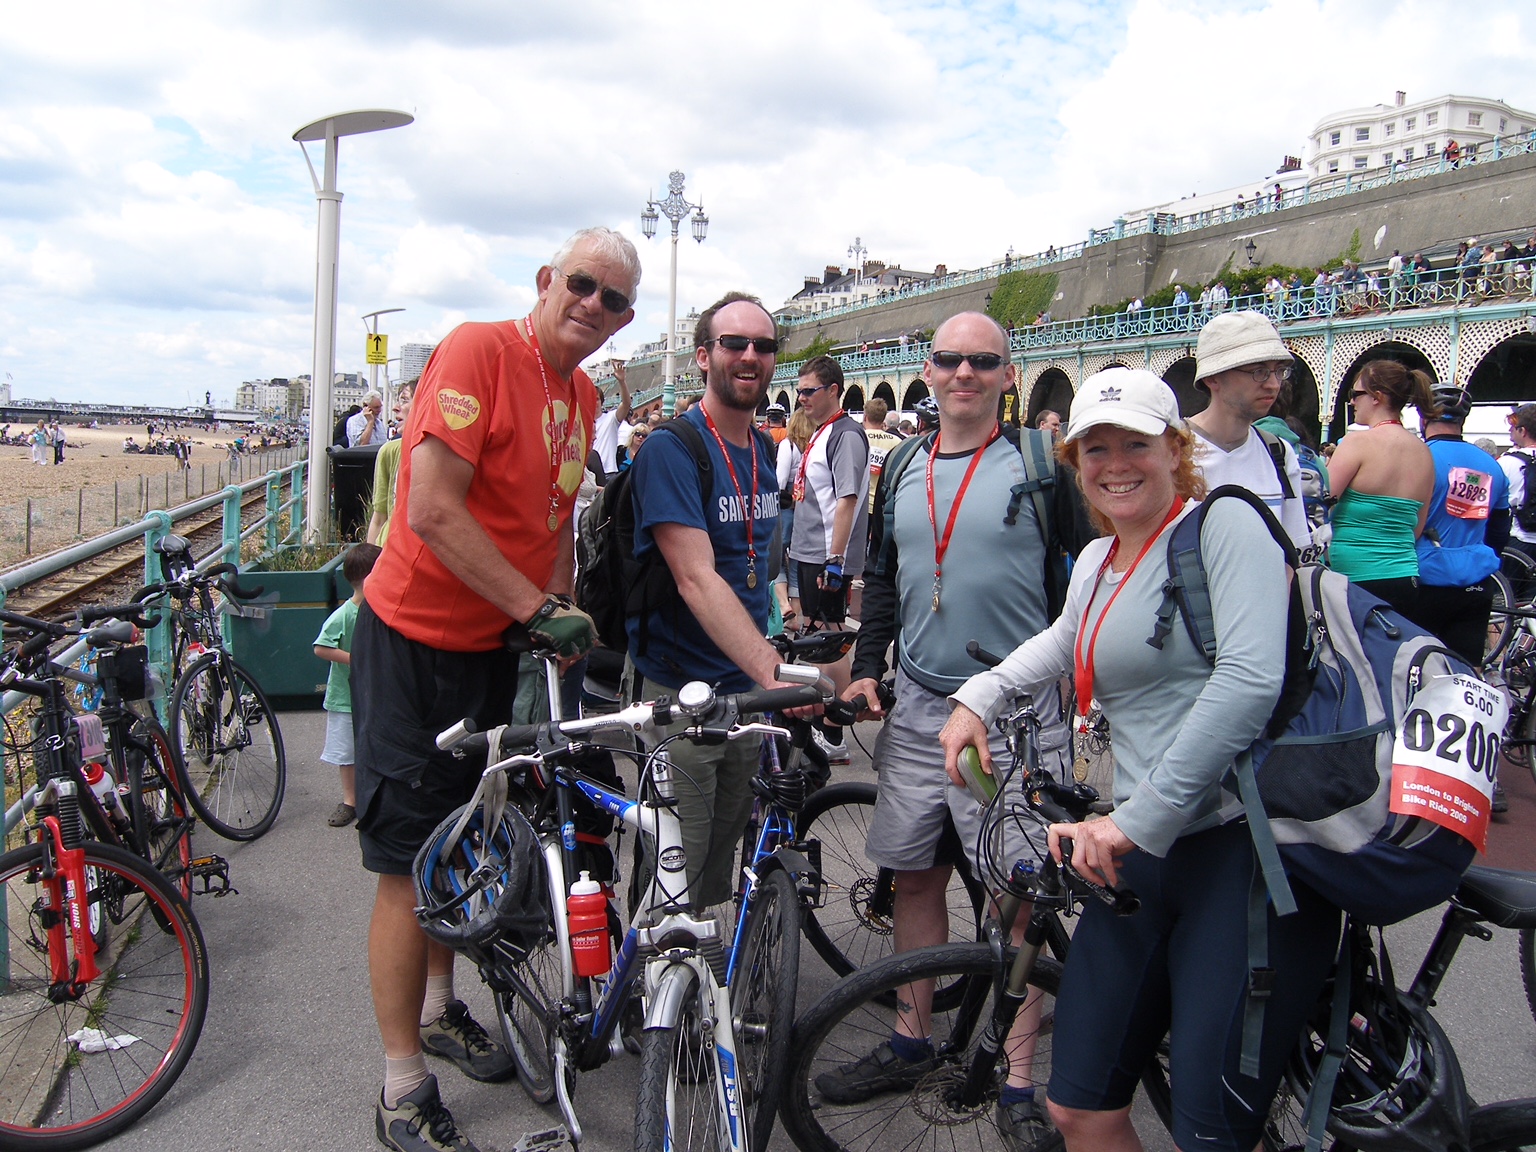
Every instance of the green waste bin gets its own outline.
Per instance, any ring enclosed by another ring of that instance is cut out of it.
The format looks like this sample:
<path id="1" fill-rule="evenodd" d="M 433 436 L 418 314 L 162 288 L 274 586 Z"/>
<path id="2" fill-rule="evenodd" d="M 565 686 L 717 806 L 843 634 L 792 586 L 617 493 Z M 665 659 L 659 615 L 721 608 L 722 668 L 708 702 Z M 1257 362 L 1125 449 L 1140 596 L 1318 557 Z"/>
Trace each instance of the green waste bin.
<path id="1" fill-rule="evenodd" d="M 241 583 L 249 587 L 261 587 L 263 594 L 228 617 L 228 636 L 234 658 L 249 671 L 276 710 L 311 710 L 321 708 L 330 664 L 313 655 L 314 642 L 328 616 L 354 592 L 341 571 L 345 550 L 316 569 L 304 571 L 274 571 L 266 566 L 271 561 L 259 561 L 241 569 Z"/>

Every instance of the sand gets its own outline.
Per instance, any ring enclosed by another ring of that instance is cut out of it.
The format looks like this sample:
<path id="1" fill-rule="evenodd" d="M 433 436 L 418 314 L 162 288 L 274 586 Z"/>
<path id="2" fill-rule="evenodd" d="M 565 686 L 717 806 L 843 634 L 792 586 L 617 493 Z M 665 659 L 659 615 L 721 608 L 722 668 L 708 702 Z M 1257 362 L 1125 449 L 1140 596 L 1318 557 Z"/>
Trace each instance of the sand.
<path id="1" fill-rule="evenodd" d="M 115 524 L 134 523 L 143 511 L 145 496 L 141 485 L 147 485 L 149 508 L 175 506 L 204 492 L 215 493 L 228 482 L 229 456 L 226 446 L 244 431 L 238 428 L 216 432 L 190 427 L 179 431 L 192 440 L 191 470 L 183 477 L 174 456 L 123 453 L 123 439 L 130 434 L 142 445 L 147 439 L 143 424 L 88 428 L 68 426 L 64 463 L 41 466 L 32 463 L 28 447 L 0 445 L 0 566 L 10 566 L 26 559 L 26 500 L 33 499 L 31 557 L 104 533 Z M 262 465 L 249 455 L 240 462 L 245 480 L 258 475 Z M 268 466 L 279 465 L 275 453 L 267 459 Z M 13 434 L 24 426 L 12 425 Z"/>

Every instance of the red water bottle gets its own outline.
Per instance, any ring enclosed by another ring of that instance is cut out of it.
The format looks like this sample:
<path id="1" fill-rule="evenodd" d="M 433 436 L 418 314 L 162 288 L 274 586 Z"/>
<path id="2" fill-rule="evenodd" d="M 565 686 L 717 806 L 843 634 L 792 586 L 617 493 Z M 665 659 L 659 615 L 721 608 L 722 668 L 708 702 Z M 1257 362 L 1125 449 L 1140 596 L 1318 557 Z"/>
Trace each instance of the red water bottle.
<path id="1" fill-rule="evenodd" d="M 580 977 L 593 977 L 607 974 L 611 964 L 607 898 L 600 884 L 592 879 L 589 872 L 582 871 L 579 878 L 571 887 L 567 905 L 569 932 L 575 972 Z"/>

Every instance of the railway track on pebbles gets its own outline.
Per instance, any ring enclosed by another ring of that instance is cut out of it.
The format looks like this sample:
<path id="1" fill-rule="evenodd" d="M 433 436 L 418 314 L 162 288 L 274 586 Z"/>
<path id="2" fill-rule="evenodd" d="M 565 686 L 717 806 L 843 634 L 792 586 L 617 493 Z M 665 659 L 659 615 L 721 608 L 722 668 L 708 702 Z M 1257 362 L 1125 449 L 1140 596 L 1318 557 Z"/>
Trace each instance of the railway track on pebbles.
<path id="1" fill-rule="evenodd" d="M 12 591 L 5 596 L 4 605 L 9 610 L 45 619 L 53 619 L 83 604 L 120 602 L 144 584 L 145 545 L 139 538 L 53 575 L 41 578 Z M 216 549 L 222 542 L 223 511 L 220 506 L 209 511 L 177 522 L 174 531 L 192 541 L 193 554 L 200 557 Z M 242 506 L 242 526 L 248 525 L 265 512 L 265 494 L 259 490 L 248 495 Z M 28 566 L 47 557 L 34 557 L 27 561 Z"/>

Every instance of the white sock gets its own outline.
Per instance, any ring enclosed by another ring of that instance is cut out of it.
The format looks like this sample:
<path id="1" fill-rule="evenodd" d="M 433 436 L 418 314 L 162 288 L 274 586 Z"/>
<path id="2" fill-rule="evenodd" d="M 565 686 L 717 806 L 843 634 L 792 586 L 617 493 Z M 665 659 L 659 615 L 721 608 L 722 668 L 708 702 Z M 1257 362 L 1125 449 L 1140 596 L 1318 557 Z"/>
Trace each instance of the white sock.
<path id="1" fill-rule="evenodd" d="M 421 1015 L 420 1024 L 424 1027 L 434 1022 L 443 1014 L 448 1004 L 453 998 L 453 974 L 451 972 L 441 975 L 428 975 L 425 996 Z"/>
<path id="2" fill-rule="evenodd" d="M 400 1099 L 417 1089 L 429 1076 L 424 1052 L 418 1050 L 413 1056 L 398 1059 L 386 1057 L 386 1073 L 383 1091 L 383 1101 L 386 1108 L 393 1109 L 397 1107 Z"/>

